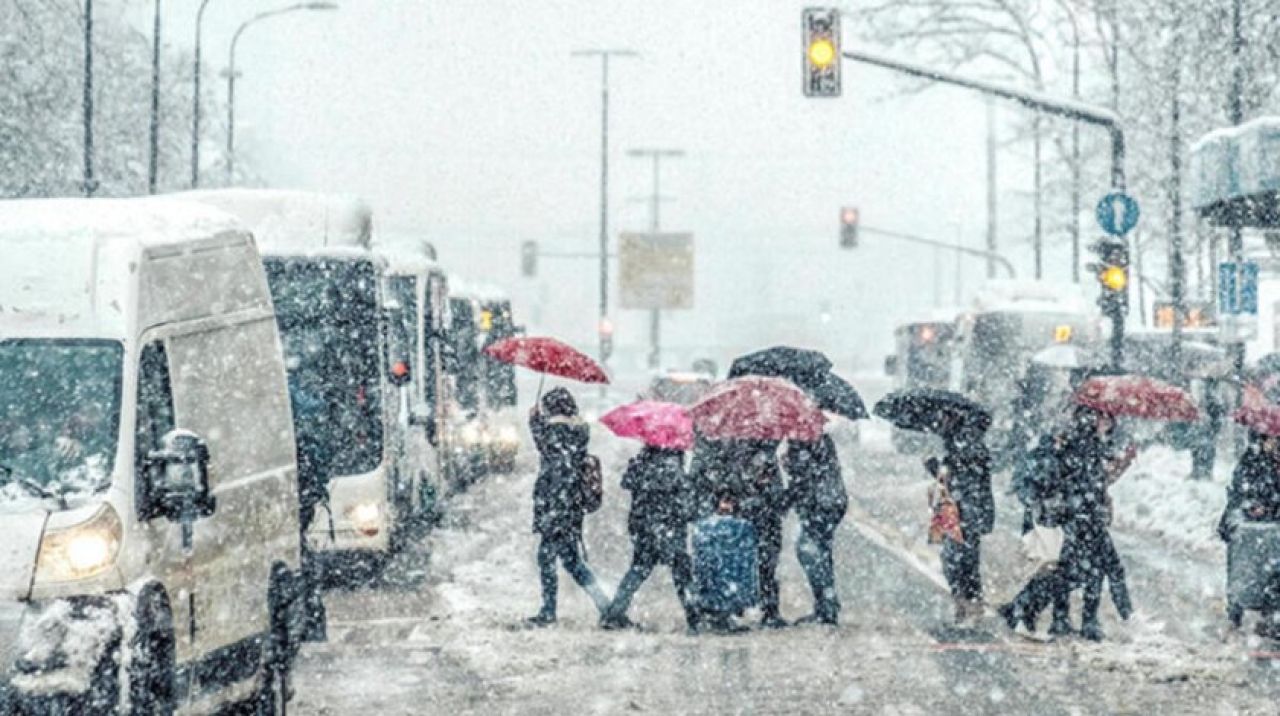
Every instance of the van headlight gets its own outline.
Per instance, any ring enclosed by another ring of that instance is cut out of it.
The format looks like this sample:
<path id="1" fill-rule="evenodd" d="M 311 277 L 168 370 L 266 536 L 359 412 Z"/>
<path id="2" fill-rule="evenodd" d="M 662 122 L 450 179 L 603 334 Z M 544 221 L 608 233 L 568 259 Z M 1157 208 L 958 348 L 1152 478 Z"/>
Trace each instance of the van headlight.
<path id="1" fill-rule="evenodd" d="M 116 561 L 122 538 L 122 527 L 119 517 L 109 504 L 105 504 L 85 522 L 72 526 L 47 530 L 42 537 L 38 553 L 35 578 L 36 582 L 60 582 L 84 579 L 100 574 L 110 568 Z"/>
<path id="2" fill-rule="evenodd" d="M 462 442 L 469 446 L 474 446 L 482 443 L 485 439 L 484 432 L 478 423 L 466 423 L 459 429 L 459 437 Z"/>
<path id="3" fill-rule="evenodd" d="M 379 531 L 381 526 L 380 521 L 381 511 L 377 503 L 359 503 L 345 510 L 346 515 L 353 525 L 356 531 L 366 536 L 375 536 Z"/>
<path id="4" fill-rule="evenodd" d="M 513 425 L 506 424 L 501 426 L 498 430 L 498 441 L 505 446 L 517 445 L 520 441 L 520 436 L 517 428 Z"/>

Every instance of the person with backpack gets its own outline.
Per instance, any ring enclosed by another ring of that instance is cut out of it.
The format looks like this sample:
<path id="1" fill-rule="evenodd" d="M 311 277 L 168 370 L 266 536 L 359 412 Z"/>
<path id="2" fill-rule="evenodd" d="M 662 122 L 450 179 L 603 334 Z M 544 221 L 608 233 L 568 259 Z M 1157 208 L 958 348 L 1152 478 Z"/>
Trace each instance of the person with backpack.
<path id="1" fill-rule="evenodd" d="M 692 564 L 687 548 L 687 525 L 693 516 L 691 512 L 690 485 L 684 469 L 684 451 L 647 445 L 629 462 L 620 486 L 631 493 L 631 505 L 628 523 L 633 549 L 632 562 L 618 589 L 613 601 L 601 619 L 601 626 L 607 629 L 627 628 L 633 625 L 626 615 L 633 596 L 657 565 L 670 566 L 673 581 L 690 630 L 696 630 L 698 625 L 697 613 L 691 592 Z"/>
<path id="2" fill-rule="evenodd" d="M 756 534 L 759 577 L 759 596 L 762 615 L 760 625 L 766 628 L 783 628 L 789 624 L 780 615 L 780 590 L 776 572 L 779 564 L 782 545 L 782 528 L 787 506 L 787 495 L 778 461 L 779 442 L 763 440 L 740 440 L 734 455 L 734 465 L 738 474 L 742 497 L 739 504 L 742 516 L 750 522 Z"/>
<path id="3" fill-rule="evenodd" d="M 784 467 L 791 480 L 787 489 L 787 503 L 795 509 L 800 522 L 801 532 L 796 544 L 796 554 L 813 593 L 815 609 L 811 615 L 801 618 L 797 623 L 818 623 L 837 626 L 840 605 L 836 592 L 832 550 L 836 529 L 847 512 L 848 498 L 834 441 L 829 435 L 823 435 L 819 441 L 811 442 L 789 441 L 784 458 Z"/>
<path id="4" fill-rule="evenodd" d="M 533 530 L 541 539 L 537 553 L 542 595 L 542 608 L 526 621 L 535 627 L 555 623 L 558 587 L 557 562 L 561 563 L 577 583 L 588 593 L 603 617 L 610 602 L 585 560 L 582 544 L 582 527 L 585 514 L 599 507 L 599 464 L 587 451 L 589 436 L 588 426 L 579 416 L 576 403 L 567 388 L 558 387 L 544 395 L 531 412 L 529 423 L 534 442 L 540 457 L 540 468 L 533 490 Z"/>

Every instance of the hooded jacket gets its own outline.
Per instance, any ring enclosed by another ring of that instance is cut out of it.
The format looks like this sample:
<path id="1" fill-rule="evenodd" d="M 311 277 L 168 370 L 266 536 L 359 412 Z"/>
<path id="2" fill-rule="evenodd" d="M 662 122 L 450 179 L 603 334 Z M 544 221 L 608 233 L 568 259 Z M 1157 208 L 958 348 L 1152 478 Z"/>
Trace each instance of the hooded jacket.
<path id="1" fill-rule="evenodd" d="M 540 456 L 540 467 L 533 491 L 533 531 L 547 537 L 562 537 L 575 538 L 580 534 L 584 515 L 582 466 L 588 454 L 589 430 L 587 425 L 577 416 L 547 416 L 539 412 L 532 414 L 529 423 L 534 442 Z"/>
<path id="2" fill-rule="evenodd" d="M 653 545 L 678 543 L 683 549 L 687 524 L 692 517 L 691 488 L 683 466 L 683 452 L 647 446 L 630 460 L 622 478 L 621 487 L 631 493 L 631 506 L 628 523 L 630 534 L 637 543 L 646 542 Z"/>
<path id="3" fill-rule="evenodd" d="M 787 502 L 795 509 L 802 526 L 816 528 L 831 527 L 840 522 L 848 509 L 848 498 L 835 445 L 831 437 L 826 435 L 817 443 L 790 442 L 784 457 L 784 467 L 790 479 L 787 491 Z"/>

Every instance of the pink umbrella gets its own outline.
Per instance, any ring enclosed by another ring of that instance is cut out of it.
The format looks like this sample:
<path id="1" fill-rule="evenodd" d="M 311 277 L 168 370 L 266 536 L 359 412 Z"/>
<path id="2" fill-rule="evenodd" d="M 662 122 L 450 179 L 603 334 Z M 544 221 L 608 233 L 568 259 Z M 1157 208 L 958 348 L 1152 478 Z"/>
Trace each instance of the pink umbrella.
<path id="1" fill-rule="evenodd" d="M 691 408 L 690 412 L 698 432 L 709 439 L 801 440 L 814 441 L 821 437 L 825 419 L 818 405 L 803 391 L 784 379 L 751 376 L 734 379 L 723 383 Z"/>
<path id="2" fill-rule="evenodd" d="M 1251 385 L 1246 385 L 1242 395 L 1241 405 L 1234 414 L 1234 419 L 1254 431 L 1269 436 L 1280 436 L 1280 405 L 1270 402 L 1259 387 Z"/>
<path id="3" fill-rule="evenodd" d="M 650 446 L 684 451 L 692 448 L 694 440 L 692 419 L 684 407 L 671 403 L 644 400 L 614 408 L 600 418 L 600 422 L 620 437 L 638 439 Z"/>

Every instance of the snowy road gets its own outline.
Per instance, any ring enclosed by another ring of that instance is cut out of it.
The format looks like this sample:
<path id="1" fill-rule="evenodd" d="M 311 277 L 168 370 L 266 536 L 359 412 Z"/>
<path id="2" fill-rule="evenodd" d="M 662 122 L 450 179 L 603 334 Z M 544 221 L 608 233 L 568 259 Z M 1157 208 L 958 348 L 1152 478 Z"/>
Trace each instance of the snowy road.
<path id="1" fill-rule="evenodd" d="M 1241 637 L 1225 642 L 1214 628 L 1221 610 L 1197 579 L 1182 582 L 1169 570 L 1183 563 L 1139 535 L 1121 537 L 1142 617 L 1121 625 L 1107 608 L 1104 625 L 1113 639 L 1099 646 L 1074 640 L 1045 645 L 1009 637 L 993 620 L 990 638 L 957 642 L 943 627 L 951 615 L 933 551 L 922 543 L 922 492 L 917 461 L 869 449 L 852 457 L 848 479 L 858 504 L 838 535 L 837 558 L 844 613 L 840 629 L 799 628 L 729 637 L 686 636 L 666 570 L 658 570 L 637 596 L 632 615 L 648 627 L 642 632 L 601 632 L 586 598 L 562 576 L 561 624 L 548 630 L 523 630 L 519 622 L 538 607 L 533 536 L 528 531 L 531 470 L 489 480 L 455 501 L 446 524 L 389 569 L 389 587 L 329 592 L 331 640 L 305 649 L 296 676 L 298 714 L 532 713 L 1065 713 L 1275 713 L 1280 675 L 1269 661 L 1248 658 L 1253 646 Z M 596 573 L 611 587 L 624 572 L 630 551 L 625 532 L 626 497 L 610 480 L 604 510 L 589 518 L 586 537 Z M 992 602 L 1011 595 L 1020 576 L 1008 510 L 997 534 L 988 544 L 987 583 Z M 788 540 L 782 568 L 784 615 L 794 618 L 809 612 L 808 593 Z M 597 433 L 593 441 L 616 476 L 629 448 Z M 1203 582 L 1208 565 L 1193 565 Z"/>

